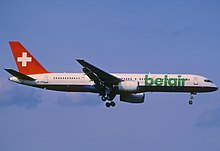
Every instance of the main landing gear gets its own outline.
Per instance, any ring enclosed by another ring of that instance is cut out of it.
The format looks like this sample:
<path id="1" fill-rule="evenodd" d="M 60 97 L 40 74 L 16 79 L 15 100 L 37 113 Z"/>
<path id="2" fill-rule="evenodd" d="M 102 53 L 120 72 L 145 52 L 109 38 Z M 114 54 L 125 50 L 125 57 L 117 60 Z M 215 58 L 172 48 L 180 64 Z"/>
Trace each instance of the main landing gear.
<path id="1" fill-rule="evenodd" d="M 196 93 L 192 92 L 190 94 L 190 99 L 188 103 L 190 104 L 188 105 L 192 105 L 193 103 L 194 95 L 196 95 Z"/>
<path id="2" fill-rule="evenodd" d="M 116 105 L 114 101 L 111 100 L 113 99 L 103 96 L 101 98 L 103 102 L 107 101 L 108 99 L 108 102 L 106 102 L 106 107 L 108 107 L 108 108 L 112 106 L 112 107 L 116 107 L 114 106 Z"/>
<path id="3" fill-rule="evenodd" d="M 111 101 L 112 102 L 106 102 L 106 107 L 110 107 L 110 106 L 114 107 L 116 105 L 115 102 Z"/>
<path id="4" fill-rule="evenodd" d="M 111 107 L 115 107 L 116 104 L 115 103 L 113 100 L 114 99 L 116 95 L 113 91 L 113 89 L 111 86 L 110 88 L 105 86 L 105 90 L 104 88 L 103 93 L 100 94 L 101 98 L 103 102 L 107 102 L 105 104 L 107 108 Z"/>

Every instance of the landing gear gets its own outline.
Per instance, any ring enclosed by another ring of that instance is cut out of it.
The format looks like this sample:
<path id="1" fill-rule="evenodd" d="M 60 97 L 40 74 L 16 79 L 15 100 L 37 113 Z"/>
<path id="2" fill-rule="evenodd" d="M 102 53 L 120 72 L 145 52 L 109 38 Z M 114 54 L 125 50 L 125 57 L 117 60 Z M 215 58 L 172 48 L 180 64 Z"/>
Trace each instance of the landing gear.
<path id="1" fill-rule="evenodd" d="M 101 98 L 104 103 L 107 99 L 105 96 L 102 96 Z"/>
<path id="2" fill-rule="evenodd" d="M 190 104 L 188 105 L 192 105 L 193 103 L 194 95 L 196 95 L 196 93 L 192 93 L 194 92 L 190 93 L 190 99 L 188 103 Z"/>
<path id="3" fill-rule="evenodd" d="M 114 97 L 106 96 L 102 96 L 101 94 L 101 99 L 103 102 L 107 102 L 105 104 L 107 108 L 111 107 L 115 107 L 116 103 L 113 101 L 111 101 L 115 98 Z"/>
<path id="4" fill-rule="evenodd" d="M 111 105 L 109 102 L 106 102 L 106 106 L 108 109 Z"/>
<path id="5" fill-rule="evenodd" d="M 114 107 L 116 105 L 115 102 L 111 101 L 113 102 L 110 102 L 111 106 Z"/>
<path id="6" fill-rule="evenodd" d="M 112 102 L 106 102 L 106 107 L 110 108 L 109 107 L 111 106 L 114 107 L 115 106 L 115 102 L 111 101 Z"/>
<path id="7" fill-rule="evenodd" d="M 103 102 L 107 101 L 105 104 L 107 108 L 111 107 L 115 107 L 116 103 L 115 105 L 115 102 L 111 101 L 115 98 L 116 94 L 112 91 L 112 88 L 106 88 L 104 92 L 99 95 L 101 95 L 101 99 Z"/>
<path id="8" fill-rule="evenodd" d="M 103 102 L 107 102 L 105 104 L 107 108 L 112 107 L 114 107 L 116 105 L 115 102 L 111 101 L 115 98 L 116 94 L 113 90 L 113 85 L 112 87 L 108 87 L 102 84 L 100 84 L 101 88 L 100 89 L 100 93 L 101 99 Z"/>
<path id="9" fill-rule="evenodd" d="M 114 99 L 107 96 L 101 96 L 101 99 L 103 102 L 106 102 L 105 104 L 107 108 L 108 107 L 109 108 L 109 107 L 114 107 L 116 105 L 115 102 L 112 101 Z M 108 101 L 107 100 L 108 100 Z M 107 102 L 106 101 L 107 101 Z"/>

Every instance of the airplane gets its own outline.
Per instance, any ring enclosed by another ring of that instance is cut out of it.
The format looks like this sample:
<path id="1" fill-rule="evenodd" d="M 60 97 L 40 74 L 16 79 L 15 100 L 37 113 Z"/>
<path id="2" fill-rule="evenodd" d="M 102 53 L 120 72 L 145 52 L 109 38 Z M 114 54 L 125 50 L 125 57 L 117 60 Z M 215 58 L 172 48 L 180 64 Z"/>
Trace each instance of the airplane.
<path id="1" fill-rule="evenodd" d="M 78 63 L 82 66 L 83 73 L 58 73 L 48 72 L 31 54 L 28 50 L 24 48 L 20 42 L 12 41 L 9 44 L 11 48 L 16 64 L 18 68 L 18 71 L 11 69 L 5 69 L 8 73 L 12 75 L 9 80 L 17 83 L 25 85 L 39 88 L 43 89 L 60 91 L 73 92 L 85 92 L 98 93 L 101 98 L 101 100 L 105 102 L 106 107 L 113 107 L 117 104 L 113 101 L 116 95 L 120 95 L 120 101 L 130 103 L 143 103 L 145 98 L 145 92 L 184 92 L 190 94 L 189 104 L 192 105 L 194 96 L 198 93 L 216 91 L 218 88 L 212 81 L 205 77 L 199 75 L 185 74 L 121 74 L 112 74 L 104 71 L 82 59 L 76 59 Z"/>

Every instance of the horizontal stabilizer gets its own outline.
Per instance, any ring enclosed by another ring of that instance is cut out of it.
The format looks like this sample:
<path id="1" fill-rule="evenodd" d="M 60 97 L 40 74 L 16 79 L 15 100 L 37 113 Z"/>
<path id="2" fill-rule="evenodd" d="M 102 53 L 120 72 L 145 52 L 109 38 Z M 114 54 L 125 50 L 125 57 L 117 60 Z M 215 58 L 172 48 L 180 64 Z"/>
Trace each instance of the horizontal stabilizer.
<path id="1" fill-rule="evenodd" d="M 35 81 L 37 79 L 34 79 L 26 75 L 16 71 L 12 69 L 5 69 L 7 72 L 16 77 L 23 80 Z"/>

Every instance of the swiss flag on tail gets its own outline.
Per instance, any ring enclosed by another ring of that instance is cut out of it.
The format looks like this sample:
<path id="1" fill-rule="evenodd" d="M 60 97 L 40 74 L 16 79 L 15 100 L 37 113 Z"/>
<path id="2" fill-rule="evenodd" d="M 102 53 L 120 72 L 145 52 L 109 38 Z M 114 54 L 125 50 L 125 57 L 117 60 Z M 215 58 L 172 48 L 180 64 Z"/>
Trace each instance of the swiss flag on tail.
<path id="1" fill-rule="evenodd" d="M 26 49 L 18 42 L 9 42 L 14 58 L 17 66 L 20 73 L 27 75 L 33 74 L 37 74 L 48 73 L 48 72 Z"/>

